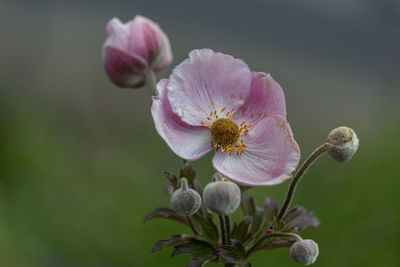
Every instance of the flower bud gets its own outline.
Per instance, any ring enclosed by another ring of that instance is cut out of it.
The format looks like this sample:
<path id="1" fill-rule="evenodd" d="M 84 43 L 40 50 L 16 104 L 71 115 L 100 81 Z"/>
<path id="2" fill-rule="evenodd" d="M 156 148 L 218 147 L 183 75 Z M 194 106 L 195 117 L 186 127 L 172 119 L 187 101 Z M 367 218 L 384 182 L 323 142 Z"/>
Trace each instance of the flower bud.
<path id="1" fill-rule="evenodd" d="M 305 265 L 309 265 L 314 263 L 318 256 L 319 252 L 318 244 L 312 240 L 310 239 L 306 239 L 304 240 L 298 241 L 293 244 L 290 249 L 290 255 L 294 261 Z"/>
<path id="2" fill-rule="evenodd" d="M 187 179 L 183 177 L 180 181 L 181 185 L 180 189 L 178 189 L 172 194 L 171 199 L 171 205 L 175 211 L 181 214 L 188 216 L 193 214 L 197 212 L 201 205 L 201 198 L 198 192 L 188 187 Z"/>
<path id="3" fill-rule="evenodd" d="M 334 159 L 340 162 L 345 162 L 350 160 L 357 150 L 359 145 L 359 140 L 356 134 L 352 128 L 342 126 L 335 129 L 330 132 L 327 139 L 327 143 L 330 145 L 327 150 L 328 154 Z"/>
<path id="4" fill-rule="evenodd" d="M 203 191 L 203 202 L 206 208 L 215 213 L 219 215 L 229 215 L 233 213 L 238 207 L 240 203 L 241 197 L 241 192 L 239 187 L 234 183 L 227 180 L 224 180 L 220 174 L 214 176 L 215 181 L 207 184 Z"/>
<path id="5" fill-rule="evenodd" d="M 103 61 L 105 69 L 110 79 L 116 86 L 124 88 L 137 88 L 146 84 L 146 74 L 149 70 L 156 71 L 160 70 L 169 64 L 172 60 L 172 55 L 170 45 L 168 38 L 155 22 L 141 16 L 136 16 L 134 19 L 124 24 L 117 18 L 111 19 L 106 28 L 108 35 L 103 47 Z"/>

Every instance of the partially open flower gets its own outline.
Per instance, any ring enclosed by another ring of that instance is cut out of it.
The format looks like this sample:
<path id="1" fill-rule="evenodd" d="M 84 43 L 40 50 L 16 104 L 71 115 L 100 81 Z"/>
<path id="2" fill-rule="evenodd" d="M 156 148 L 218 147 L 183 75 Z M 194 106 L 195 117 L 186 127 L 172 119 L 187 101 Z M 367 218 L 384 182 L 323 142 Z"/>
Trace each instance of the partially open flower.
<path id="1" fill-rule="evenodd" d="M 330 133 L 327 138 L 327 142 L 330 146 L 328 148 L 328 154 L 334 159 L 340 162 L 345 162 L 350 160 L 353 156 L 357 150 L 359 145 L 359 140 L 356 134 L 352 128 L 342 126 L 334 129 Z"/>
<path id="2" fill-rule="evenodd" d="M 310 239 L 303 239 L 305 240 L 298 241 L 293 244 L 290 249 L 290 255 L 292 259 L 299 263 L 306 265 L 308 265 L 313 264 L 316 260 L 318 256 L 319 252 L 318 244 L 314 241 Z"/>
<path id="3" fill-rule="evenodd" d="M 201 205 L 201 196 L 194 190 L 189 188 L 188 186 L 187 179 L 185 178 L 180 179 L 181 187 L 174 192 L 171 197 L 171 204 L 174 210 L 179 213 L 188 216 L 193 214 L 197 212 Z"/>
<path id="4" fill-rule="evenodd" d="M 231 56 L 213 51 L 209 49 L 192 50 L 187 59 L 175 68 L 169 79 L 163 79 L 157 84 L 158 96 L 153 97 L 152 113 L 157 131 L 161 135 L 172 150 L 180 157 L 189 160 L 195 160 L 203 156 L 212 150 L 216 151 L 212 162 L 215 169 L 227 177 L 243 185 L 256 186 L 262 186 L 278 184 L 289 178 L 299 162 L 300 156 L 299 148 L 293 137 L 291 129 L 286 120 L 286 108 L 284 95 L 281 87 L 271 76 L 264 73 L 252 72 L 244 62 Z"/>
<path id="5" fill-rule="evenodd" d="M 156 71 L 160 70 L 169 64 L 172 60 L 172 55 L 170 45 L 168 38 L 156 23 L 142 16 L 136 16 L 134 19 L 124 24 L 117 18 L 111 19 L 107 25 L 106 29 L 109 36 L 105 42 L 103 48 L 103 61 L 105 69 L 110 79 L 116 86 L 126 88 L 137 88 L 143 86 L 146 82 L 146 74 L 149 70 Z"/>

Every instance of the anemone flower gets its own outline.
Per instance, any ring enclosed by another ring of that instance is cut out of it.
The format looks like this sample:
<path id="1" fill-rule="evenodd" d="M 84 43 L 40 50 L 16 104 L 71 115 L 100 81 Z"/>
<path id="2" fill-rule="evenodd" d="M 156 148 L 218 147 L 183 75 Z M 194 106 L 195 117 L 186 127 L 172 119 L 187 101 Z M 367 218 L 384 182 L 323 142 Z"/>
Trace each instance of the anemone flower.
<path id="1" fill-rule="evenodd" d="M 153 97 L 152 114 L 157 131 L 174 153 L 185 160 L 196 160 L 213 150 L 217 151 L 212 160 L 213 167 L 226 177 L 240 184 L 250 186 L 268 186 L 278 184 L 289 178 L 298 164 L 300 157 L 300 150 L 294 138 L 290 127 L 286 120 L 286 107 L 284 93 L 279 84 L 268 74 L 257 72 L 251 72 L 247 65 L 241 60 L 225 54 L 215 52 L 209 49 L 192 50 L 188 58 L 176 67 L 168 79 L 161 80 L 157 85 L 158 96 Z"/>

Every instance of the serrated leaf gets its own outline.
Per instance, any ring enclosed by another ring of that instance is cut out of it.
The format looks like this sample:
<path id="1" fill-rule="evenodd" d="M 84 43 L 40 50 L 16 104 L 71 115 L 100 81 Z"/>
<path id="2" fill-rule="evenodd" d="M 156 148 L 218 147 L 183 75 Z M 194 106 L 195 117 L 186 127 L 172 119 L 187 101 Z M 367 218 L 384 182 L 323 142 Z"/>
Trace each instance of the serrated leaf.
<path id="1" fill-rule="evenodd" d="M 232 245 L 230 246 L 223 246 L 218 249 L 217 250 L 217 255 L 218 255 L 226 260 L 230 263 L 234 263 L 238 264 L 239 263 L 243 263 L 243 259 L 245 255 L 245 250 L 244 248 L 239 241 L 235 240 L 232 240 Z"/>
<path id="2" fill-rule="evenodd" d="M 255 212 L 256 208 L 255 198 L 243 192 L 241 195 L 241 207 L 243 211 L 243 213 L 247 216 L 253 216 Z"/>
<path id="3" fill-rule="evenodd" d="M 174 191 L 179 188 L 178 179 L 174 174 L 167 171 L 164 171 L 163 174 L 168 180 L 173 188 L 173 192 Z"/>
<path id="4" fill-rule="evenodd" d="M 244 243 L 248 240 L 248 236 L 253 219 L 251 216 L 245 216 L 239 224 L 236 224 L 235 222 L 233 229 L 231 233 L 231 238 L 232 238 L 239 241 L 240 242 Z"/>
<path id="5" fill-rule="evenodd" d="M 206 238 L 214 243 L 218 241 L 219 237 L 219 234 L 218 229 L 212 218 L 213 217 L 207 217 L 205 218 L 197 213 L 196 214 L 192 216 L 192 217 L 200 228 L 203 235 Z"/>
<path id="6" fill-rule="evenodd" d="M 210 259 L 216 258 L 215 257 L 215 251 L 212 245 L 209 243 L 205 241 L 194 238 L 189 238 L 186 243 L 179 244 L 175 246 L 173 251 L 172 253 L 172 257 L 176 255 L 182 254 L 186 254 L 190 255 L 195 258 Z"/>
<path id="7" fill-rule="evenodd" d="M 316 216 L 314 212 L 307 211 L 304 207 L 300 206 L 295 206 L 295 207 L 288 211 L 282 220 L 283 226 L 283 231 L 289 231 L 293 232 L 298 233 L 308 228 L 317 228 L 320 224 L 320 223 Z"/>
<path id="8" fill-rule="evenodd" d="M 169 208 L 163 207 L 159 208 L 158 208 L 147 214 L 144 219 L 145 222 L 150 220 L 154 218 L 161 218 L 170 220 L 175 221 L 181 223 L 185 225 L 189 225 L 188 224 L 186 217 L 182 215 L 177 213 L 173 210 Z"/>
<path id="9" fill-rule="evenodd" d="M 190 184 L 191 184 L 194 179 L 196 175 L 196 173 L 193 169 L 190 163 L 188 162 L 186 162 L 182 168 L 181 168 L 179 177 L 181 178 L 183 177 L 187 179 L 189 185 Z"/>
<path id="10" fill-rule="evenodd" d="M 257 206 L 254 214 L 253 217 L 252 225 L 251 223 L 250 233 L 255 234 L 261 229 L 262 229 L 265 223 L 266 219 L 265 213 L 263 209 Z"/>
<path id="11" fill-rule="evenodd" d="M 175 234 L 177 235 L 173 235 L 171 238 L 157 241 L 154 245 L 151 250 L 151 252 L 154 252 L 170 246 L 175 246 L 181 243 L 183 243 L 187 241 L 190 236 L 183 234 Z"/>

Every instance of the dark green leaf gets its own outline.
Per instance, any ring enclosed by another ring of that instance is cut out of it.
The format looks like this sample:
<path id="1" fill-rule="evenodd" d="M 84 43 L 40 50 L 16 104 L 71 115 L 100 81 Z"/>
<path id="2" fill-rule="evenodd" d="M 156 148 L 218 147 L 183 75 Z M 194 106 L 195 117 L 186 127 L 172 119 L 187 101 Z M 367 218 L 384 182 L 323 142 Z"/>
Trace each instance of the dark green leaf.
<path id="1" fill-rule="evenodd" d="M 161 218 L 170 220 L 175 221 L 181 223 L 185 225 L 189 225 L 188 224 L 186 217 L 177 213 L 173 210 L 169 208 L 163 207 L 162 208 L 158 208 L 147 214 L 144 219 L 145 222 L 154 218 Z"/>
<path id="2" fill-rule="evenodd" d="M 310 212 L 305 209 L 304 207 L 300 206 L 295 206 L 294 208 L 288 211 L 282 220 L 283 226 L 284 224 L 283 230 L 298 233 L 308 228 L 315 228 L 317 227 L 321 224 L 315 215 L 314 212 Z"/>
<path id="3" fill-rule="evenodd" d="M 251 226 L 250 231 L 252 234 L 256 234 L 260 229 L 262 229 L 265 223 L 266 219 L 265 213 L 263 209 L 258 207 L 257 206 L 255 212 L 253 216 L 253 220 Z"/>
<path id="4" fill-rule="evenodd" d="M 230 263 L 243 263 L 243 259 L 245 255 L 245 250 L 239 241 L 236 240 L 232 240 L 232 245 L 230 246 L 223 246 L 218 249 L 217 250 L 217 255 L 218 255 L 225 259 Z"/>
<path id="5" fill-rule="evenodd" d="M 197 224 L 201 229 L 203 236 L 214 243 L 218 241 L 219 235 L 218 229 L 211 216 L 205 218 L 197 213 L 196 214 L 192 216 L 192 217 Z"/>
<path id="6" fill-rule="evenodd" d="M 176 234 L 178 235 L 173 235 L 171 238 L 157 241 L 154 245 L 151 250 L 151 252 L 155 252 L 156 251 L 164 248 L 170 246 L 175 246 L 181 243 L 183 243 L 187 241 L 190 236 L 182 234 Z"/>
<path id="7" fill-rule="evenodd" d="M 184 243 L 176 245 L 173 252 L 172 253 L 172 257 L 176 255 L 182 254 L 186 254 L 190 255 L 195 258 L 211 259 L 215 258 L 215 251 L 212 245 L 209 243 L 205 241 L 194 238 L 190 238 Z"/>
<path id="8" fill-rule="evenodd" d="M 240 242 L 245 243 L 248 239 L 248 237 L 251 225 L 253 221 L 253 218 L 250 216 L 245 216 L 239 224 L 238 226 L 235 222 L 231 235 L 231 238 L 238 240 Z"/>

